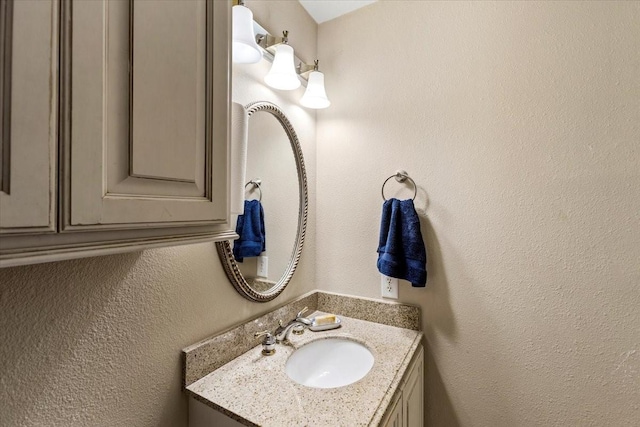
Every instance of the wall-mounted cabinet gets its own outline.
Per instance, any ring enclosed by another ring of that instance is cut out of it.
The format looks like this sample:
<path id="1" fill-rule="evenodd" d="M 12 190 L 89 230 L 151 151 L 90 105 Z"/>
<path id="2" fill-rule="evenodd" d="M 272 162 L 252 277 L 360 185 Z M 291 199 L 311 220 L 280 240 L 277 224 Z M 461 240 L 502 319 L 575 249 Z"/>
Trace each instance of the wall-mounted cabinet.
<path id="1" fill-rule="evenodd" d="M 56 192 L 57 126 L 57 100 L 58 16 L 55 2 L 27 2 L 4 0 L 0 2 L 0 135 L 0 229 L 3 234 L 52 233 L 56 231 Z"/>
<path id="2" fill-rule="evenodd" d="M 227 168 L 230 73 L 230 3 L 208 0 L 181 2 L 50 0 L 31 2 L 4 0 L 0 4 L 0 84 L 2 92 L 0 160 L 0 265 L 7 266 L 205 241 L 226 240 L 234 235 L 229 226 Z"/>

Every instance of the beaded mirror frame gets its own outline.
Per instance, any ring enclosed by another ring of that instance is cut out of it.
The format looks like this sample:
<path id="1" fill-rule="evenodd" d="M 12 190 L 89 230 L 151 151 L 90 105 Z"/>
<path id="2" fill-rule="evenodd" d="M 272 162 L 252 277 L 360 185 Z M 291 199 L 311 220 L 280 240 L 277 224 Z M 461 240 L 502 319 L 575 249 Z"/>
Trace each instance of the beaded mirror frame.
<path id="1" fill-rule="evenodd" d="M 294 274 L 299 262 L 305 238 L 308 210 L 307 178 L 304 160 L 300 144 L 295 130 L 282 110 L 273 103 L 265 101 L 258 101 L 245 106 L 249 119 L 254 113 L 262 111 L 271 114 L 282 126 L 289 139 L 295 160 L 298 178 L 299 198 L 298 222 L 295 242 L 293 251 L 286 269 L 275 285 L 265 291 L 255 290 L 242 274 L 234 257 L 231 242 L 227 241 L 215 242 L 218 254 L 228 278 L 236 290 L 247 299 L 257 302 L 267 302 L 276 298 L 286 287 Z"/>

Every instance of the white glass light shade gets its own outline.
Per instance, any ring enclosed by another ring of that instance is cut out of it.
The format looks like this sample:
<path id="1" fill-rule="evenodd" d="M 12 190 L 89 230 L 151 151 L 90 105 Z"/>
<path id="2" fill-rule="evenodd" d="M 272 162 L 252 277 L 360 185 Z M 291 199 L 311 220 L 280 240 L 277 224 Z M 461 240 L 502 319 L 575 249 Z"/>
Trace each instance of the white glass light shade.
<path id="1" fill-rule="evenodd" d="M 250 9 L 239 5 L 232 7 L 233 21 L 233 32 L 232 55 L 232 59 L 234 63 L 243 63 L 247 64 L 256 63 L 260 61 L 262 57 L 262 52 L 255 40 L 255 36 L 253 30 L 253 15 Z"/>
<path id="2" fill-rule="evenodd" d="M 309 76 L 307 87 L 305 93 L 299 102 L 305 107 L 315 109 L 320 109 L 327 108 L 330 104 L 325 91 L 324 82 L 324 74 L 317 71 L 312 71 Z"/>
<path id="3" fill-rule="evenodd" d="M 297 88 L 301 85 L 295 69 L 294 60 L 294 52 L 291 46 L 285 44 L 281 44 L 277 46 L 272 66 L 269 72 L 264 78 L 265 83 L 270 87 L 281 90 L 292 90 Z"/>

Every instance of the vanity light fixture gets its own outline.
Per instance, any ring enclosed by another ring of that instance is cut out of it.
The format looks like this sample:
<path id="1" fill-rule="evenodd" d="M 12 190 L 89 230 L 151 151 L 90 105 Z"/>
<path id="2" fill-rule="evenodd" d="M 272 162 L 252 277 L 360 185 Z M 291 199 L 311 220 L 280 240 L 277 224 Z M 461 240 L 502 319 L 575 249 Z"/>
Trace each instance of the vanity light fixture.
<path id="1" fill-rule="evenodd" d="M 313 67 L 306 64 L 300 64 L 299 71 L 301 75 L 309 71 L 307 87 L 305 92 L 300 101 L 301 104 L 305 107 L 313 109 L 323 109 L 330 106 L 330 102 L 327 97 L 324 84 L 324 74 L 318 71 L 318 60 L 315 60 Z"/>
<path id="2" fill-rule="evenodd" d="M 269 72 L 264 78 L 265 83 L 272 88 L 282 90 L 293 90 L 299 87 L 301 83 L 296 72 L 294 61 L 294 51 L 292 47 L 288 45 L 288 32 L 284 30 L 283 35 L 284 35 L 282 43 L 276 45 L 273 63 Z"/>
<path id="3" fill-rule="evenodd" d="M 318 60 L 315 60 L 313 65 L 305 64 L 300 62 L 297 68 L 294 63 L 299 60 L 295 57 L 293 48 L 288 44 L 288 31 L 283 31 L 283 37 L 272 36 L 258 23 L 254 22 L 252 12 L 244 6 L 244 0 L 233 0 L 233 62 L 249 64 L 259 62 L 263 57 L 272 62 L 270 70 L 264 78 L 265 83 L 272 88 L 280 90 L 293 90 L 299 88 L 301 83 L 307 82 L 305 92 L 300 101 L 302 106 L 313 109 L 321 109 L 329 107 L 331 103 L 327 97 L 324 82 L 324 74 L 318 71 Z"/>
<path id="4" fill-rule="evenodd" d="M 233 20 L 233 32 L 232 59 L 234 63 L 251 64 L 259 62 L 262 58 L 262 52 L 256 42 L 253 29 L 253 14 L 250 9 L 244 6 L 244 2 L 240 0 L 237 5 L 233 6 L 232 10 Z"/>

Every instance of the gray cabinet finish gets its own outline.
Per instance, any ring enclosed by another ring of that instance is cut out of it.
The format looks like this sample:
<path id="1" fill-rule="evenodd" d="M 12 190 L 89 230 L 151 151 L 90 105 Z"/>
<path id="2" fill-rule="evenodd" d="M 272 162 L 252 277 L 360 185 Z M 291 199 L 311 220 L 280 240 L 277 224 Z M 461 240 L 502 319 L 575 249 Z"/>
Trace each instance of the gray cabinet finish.
<path id="1" fill-rule="evenodd" d="M 0 4 L 0 209 L 0 235 L 55 232 L 56 186 L 57 87 L 58 24 L 57 1 L 44 1 L 33 2 L 2 0 Z"/>
<path id="2" fill-rule="evenodd" d="M 106 1 L 63 0 L 35 2 L 13 2 L 13 50 L 27 51 L 34 76 L 22 76 L 29 90 L 22 95 L 26 108 L 11 102 L 12 123 L 34 122 L 26 130 L 34 134 L 22 138 L 19 145 L 12 125 L 11 161 L 24 162 L 11 167 L 11 187 L 26 188 L 7 200 L 3 192 L 1 230 L 8 235 L 0 244 L 0 265 L 14 265 L 188 243 L 234 238 L 228 222 L 228 143 L 230 51 L 230 3 L 202 0 L 184 2 Z M 34 32 L 23 41 L 15 39 L 21 24 L 15 11 L 28 8 L 23 26 Z M 27 227 L 29 235 L 17 235 L 17 227 Z M 12 79 L 14 96 L 17 89 L 14 65 Z M 27 151 L 25 158 L 15 156 L 19 148 Z M 34 171 L 24 177 L 13 170 Z M 58 59 L 60 66 L 59 80 L 55 74 Z M 11 223 L 14 216 L 26 224 Z M 15 195 L 25 195 L 23 202 Z M 30 88 L 39 83 L 44 87 Z"/>

